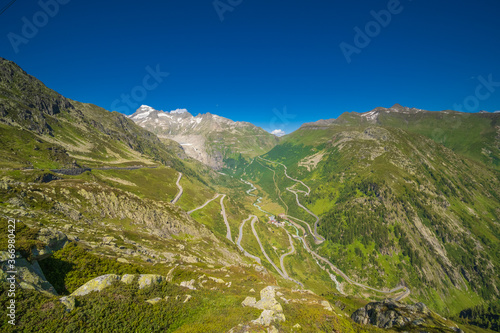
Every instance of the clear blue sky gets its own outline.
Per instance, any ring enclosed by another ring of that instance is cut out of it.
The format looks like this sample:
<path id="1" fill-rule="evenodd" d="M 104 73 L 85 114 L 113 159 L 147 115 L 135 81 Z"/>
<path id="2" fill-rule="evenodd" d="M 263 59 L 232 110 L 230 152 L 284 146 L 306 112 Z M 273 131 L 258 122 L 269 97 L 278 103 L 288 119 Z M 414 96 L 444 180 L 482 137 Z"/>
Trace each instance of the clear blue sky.
<path id="1" fill-rule="evenodd" d="M 135 110 L 120 102 L 122 94 L 130 94 L 134 88 L 139 97 L 148 66 L 170 73 L 158 86 L 153 80 L 146 81 L 150 90 L 144 100 L 131 100 L 137 104 L 146 104 L 162 110 L 186 108 L 193 114 L 210 112 L 236 120 L 249 121 L 266 129 L 281 128 L 289 132 L 297 128 L 301 123 L 336 117 L 344 111 L 368 111 L 378 106 L 388 107 L 396 103 L 431 110 L 450 109 L 468 99 L 467 111 L 500 110 L 500 84 L 476 89 L 481 83 L 479 76 L 500 83 L 500 1 L 494 0 L 458 1 L 402 0 L 397 7 L 393 0 L 338 1 L 330 0 L 288 1 L 266 0 L 220 0 L 219 4 L 235 4 L 222 14 L 222 22 L 212 0 L 93 1 L 59 0 L 65 3 L 52 18 L 43 14 L 37 1 L 19 0 L 0 17 L 0 56 L 12 60 L 53 89 L 72 99 L 93 103 L 108 109 L 112 106 L 130 114 Z M 361 45 L 348 63 L 339 45 L 343 42 L 355 46 L 355 26 L 364 31 L 368 23 L 373 37 L 368 45 Z M 385 10 L 390 7 L 393 12 L 390 24 L 373 24 L 375 19 L 370 12 Z M 41 26 L 35 36 L 27 27 L 23 36 L 24 18 Z M 22 43 L 17 39 L 17 54 L 9 38 L 9 32 L 25 38 Z M 0 0 L 1 7 L 9 1 Z M 274 108 L 282 115 L 275 115 Z"/>

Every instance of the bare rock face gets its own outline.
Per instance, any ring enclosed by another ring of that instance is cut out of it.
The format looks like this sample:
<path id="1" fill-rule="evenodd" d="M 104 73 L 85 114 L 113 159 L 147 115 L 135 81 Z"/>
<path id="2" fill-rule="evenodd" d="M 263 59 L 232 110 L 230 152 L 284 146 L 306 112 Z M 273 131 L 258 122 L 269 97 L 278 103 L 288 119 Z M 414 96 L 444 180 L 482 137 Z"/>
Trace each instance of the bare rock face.
<path id="1" fill-rule="evenodd" d="M 283 313 L 278 313 L 272 310 L 264 310 L 261 314 L 259 318 L 253 321 L 254 323 L 266 326 L 269 326 L 272 322 L 277 321 L 285 321 L 285 317 Z"/>
<path id="2" fill-rule="evenodd" d="M 425 324 L 427 320 L 431 320 L 431 312 L 424 303 L 417 303 L 413 305 L 407 305 L 388 299 L 381 302 L 372 302 L 354 312 L 351 317 L 356 323 L 367 325 L 368 324 L 387 329 L 394 327 L 401 328 L 408 325 L 421 326 Z"/>
<path id="3" fill-rule="evenodd" d="M 146 301 L 146 302 L 152 305 L 154 305 L 158 303 L 164 299 L 161 298 L 155 298 L 147 300 Z"/>
<path id="4" fill-rule="evenodd" d="M 129 284 L 133 283 L 135 279 L 135 275 L 130 274 L 126 274 L 122 276 L 121 281 L 122 283 Z"/>
<path id="5" fill-rule="evenodd" d="M 259 309 L 266 310 L 271 310 L 276 312 L 279 313 L 283 312 L 283 309 L 281 305 L 276 299 L 275 287 L 269 286 L 260 291 L 261 299 L 261 300 L 256 303 L 255 307 Z"/>
<path id="6" fill-rule="evenodd" d="M 256 303 L 256 298 L 254 297 L 248 297 L 242 302 L 242 306 L 247 307 L 255 307 Z"/>

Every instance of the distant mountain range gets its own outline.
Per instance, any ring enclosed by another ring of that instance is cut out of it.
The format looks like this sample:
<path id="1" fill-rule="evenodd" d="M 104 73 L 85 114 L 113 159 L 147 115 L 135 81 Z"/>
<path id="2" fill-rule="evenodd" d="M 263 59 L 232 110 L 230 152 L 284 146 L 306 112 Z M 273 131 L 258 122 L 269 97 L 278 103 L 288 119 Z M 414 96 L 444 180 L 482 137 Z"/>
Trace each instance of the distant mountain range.
<path id="1" fill-rule="evenodd" d="M 472 114 L 449 111 L 433 112 L 396 105 L 390 108 L 378 108 L 365 113 L 344 113 L 338 118 L 305 124 L 298 130 L 284 137 L 277 146 L 264 155 L 265 159 L 282 163 L 287 166 L 289 172 L 311 186 L 311 193 L 306 200 L 314 212 L 320 216 L 319 230 L 330 242 L 323 247 L 323 253 L 331 253 L 332 260 L 367 283 L 376 284 L 380 276 L 396 276 L 413 285 L 412 293 L 419 293 L 426 303 L 446 310 L 461 308 L 454 297 L 468 298 L 467 294 L 471 289 L 485 299 L 496 299 L 500 294 L 500 247 L 499 220 L 500 182 L 499 178 L 500 114 L 483 112 Z M 270 177 L 260 161 L 241 171 L 250 179 L 255 179 L 277 201 L 282 200 L 289 214 L 306 219 L 308 215 L 294 208 L 295 196 L 285 191 L 290 182 L 282 174 L 275 182 L 281 185 L 281 195 L 273 188 L 266 185 Z M 395 263 L 385 267 L 386 260 Z"/>
<path id="2" fill-rule="evenodd" d="M 229 119 L 208 113 L 194 116 L 184 109 L 167 112 L 155 110 L 151 107 L 144 105 L 129 117 L 140 126 L 156 134 L 160 137 L 174 140 L 180 144 L 189 156 L 217 169 L 230 166 L 231 162 L 241 157 L 246 158 L 252 158 L 264 153 L 276 145 L 278 141 L 277 137 L 258 127 L 248 122 L 236 122 Z"/>
<path id="3" fill-rule="evenodd" d="M 449 110 L 439 111 L 428 111 L 420 109 L 405 107 L 397 104 L 389 108 L 378 107 L 366 113 L 350 112 L 344 113 L 336 119 L 321 120 L 311 123 L 302 124 L 302 129 L 313 128 L 326 128 L 345 125 L 356 126 L 365 126 L 370 124 L 385 127 L 392 127 L 423 135 L 459 153 L 498 169 L 500 165 L 500 113 L 496 112 L 491 113 L 484 111 L 477 113 L 466 113 Z"/>
<path id="4" fill-rule="evenodd" d="M 187 332 L 267 331 L 378 332 L 387 327 L 389 332 L 462 332 L 455 323 L 440 316 L 451 316 L 457 322 L 459 312 L 471 313 L 472 322 L 486 328 L 498 320 L 498 314 L 484 315 L 500 298 L 500 113 L 433 112 L 396 105 L 363 113 L 347 112 L 336 118 L 304 124 L 297 131 L 280 138 L 249 123 L 235 121 L 207 113 L 194 116 L 184 109 L 165 112 L 143 105 L 130 117 L 66 98 L 54 91 L 10 61 L 0 58 L 0 224 L 7 231 L 7 216 L 21 221 L 16 232 L 21 288 L 16 304 L 20 330 L 32 331 L 41 326 L 52 332 L 65 325 L 91 330 L 101 326 L 112 330 L 153 331 L 162 328 Z M 1 278 L 5 277 L 7 236 L 0 234 Z M 7 300 L 5 285 L 0 285 L 0 296 Z M 96 291 L 87 295 L 78 293 L 87 288 Z M 471 332 L 488 332 L 474 326 Z M 388 297 L 394 300 L 370 303 Z"/>

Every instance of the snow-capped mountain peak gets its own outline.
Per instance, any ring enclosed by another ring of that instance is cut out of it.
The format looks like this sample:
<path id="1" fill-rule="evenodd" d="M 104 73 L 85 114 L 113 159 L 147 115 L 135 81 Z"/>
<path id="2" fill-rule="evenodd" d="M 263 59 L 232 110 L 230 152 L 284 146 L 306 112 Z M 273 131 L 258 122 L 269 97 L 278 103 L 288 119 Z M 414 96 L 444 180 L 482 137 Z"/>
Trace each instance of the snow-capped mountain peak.
<path id="1" fill-rule="evenodd" d="M 149 117 L 151 113 L 155 112 L 156 110 L 153 108 L 149 106 L 145 105 L 140 105 L 142 106 L 138 109 L 137 109 L 135 113 L 129 116 L 129 118 L 136 120 L 140 119 L 144 119 Z"/>
<path id="2" fill-rule="evenodd" d="M 224 158 L 233 154 L 243 154 L 247 156 L 255 156 L 266 150 L 262 147 L 272 148 L 276 143 L 276 137 L 249 123 L 243 122 L 235 122 L 227 118 L 208 113 L 193 115 L 183 108 L 170 111 L 159 111 L 143 104 L 130 118 L 140 126 L 149 130 L 161 137 L 173 140 L 181 144 L 187 155 L 213 167 L 217 169 L 224 166 Z"/>
<path id="3" fill-rule="evenodd" d="M 145 112 L 150 112 L 155 111 L 155 109 L 149 106 L 145 105 L 141 105 L 139 109 L 136 111 Z"/>

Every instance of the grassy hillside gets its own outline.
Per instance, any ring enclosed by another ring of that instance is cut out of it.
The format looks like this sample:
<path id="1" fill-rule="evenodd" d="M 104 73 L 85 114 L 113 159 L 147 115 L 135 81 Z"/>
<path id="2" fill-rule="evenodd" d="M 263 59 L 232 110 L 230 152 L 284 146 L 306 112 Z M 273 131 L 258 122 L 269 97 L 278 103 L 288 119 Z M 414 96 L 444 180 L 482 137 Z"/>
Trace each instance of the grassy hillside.
<path id="1" fill-rule="evenodd" d="M 283 166 L 256 157 L 250 164 L 243 154 L 234 155 L 234 173 L 254 182 L 257 188 L 249 193 L 249 183 L 215 171 L 186 156 L 177 142 L 158 138 L 120 114 L 64 98 L 10 62 L 0 58 L 0 151 L 4 157 L 0 165 L 0 227 L 6 231 L 8 218 L 17 218 L 16 234 L 17 296 L 16 328 L 9 325 L 6 316 L 0 321 L 1 331 L 52 331 L 230 332 L 380 332 L 379 327 L 356 324 L 349 316 L 372 300 L 380 301 L 388 295 L 347 284 L 339 275 L 336 279 L 315 252 L 327 257 L 354 278 L 381 288 L 404 280 L 412 288 L 411 301 L 426 300 L 438 311 L 476 307 L 490 293 L 495 299 L 498 273 L 496 251 L 498 243 L 498 211 L 493 208 L 498 199 L 498 175 L 420 136 L 395 129 L 353 127 L 347 132 L 336 127 L 317 130 L 300 130 L 265 156 L 288 164 L 288 173 L 305 180 L 313 191 L 305 197 L 306 184 L 299 185 L 285 176 Z M 420 322 L 414 317 L 403 327 L 390 330 L 452 332 L 453 323 L 431 312 Z M 319 230 L 328 239 L 321 245 L 314 243 L 306 226 L 315 222 L 313 216 L 297 206 L 289 187 L 300 192 L 300 200 L 322 217 Z M 0 234 L 0 278 L 4 281 L 8 267 L 8 237 Z M 268 214 L 286 213 L 304 221 L 299 224 L 271 225 Z M 9 300 L 7 283 L 0 285 L 0 302 L 4 308 Z M 412 228 L 411 221 L 419 219 L 423 227 Z M 444 282 L 435 278 L 432 273 L 449 276 Z M 435 257 L 439 250 L 446 251 L 446 258 Z M 443 209 L 433 211 L 435 201 Z M 170 201 L 182 193 L 176 204 Z M 81 291 L 97 289 L 83 296 Z M 390 297 L 403 293 L 399 288 Z M 419 164 L 424 155 L 429 162 Z"/>
<path id="2" fill-rule="evenodd" d="M 412 297 L 422 301 L 444 314 L 455 314 L 468 307 L 499 299 L 500 255 L 500 236 L 499 221 L 500 183 L 498 171 L 412 131 L 360 121 L 359 114 L 346 114 L 333 124 L 325 126 L 305 126 L 288 136 L 277 146 L 265 155 L 266 159 L 282 162 L 288 167 L 288 174 L 305 182 L 312 188 L 309 196 L 300 195 L 303 203 L 320 216 L 319 231 L 327 240 L 320 248 L 320 252 L 358 281 L 375 286 L 392 288 L 398 283 L 405 283 L 412 288 Z M 266 164 L 275 169 L 284 202 L 280 202 L 277 190 L 271 186 L 271 175 L 263 177 L 262 165 L 254 163 L 244 171 L 285 209 L 312 224 L 314 220 L 295 204 L 295 196 L 285 190 L 294 183 L 285 177 L 283 168 L 277 164 Z M 473 143 L 463 150 L 475 151 Z M 486 115 L 484 119 L 490 119 L 493 115 Z M 498 140 L 488 143 L 498 145 Z"/>

